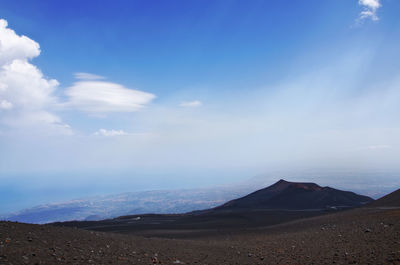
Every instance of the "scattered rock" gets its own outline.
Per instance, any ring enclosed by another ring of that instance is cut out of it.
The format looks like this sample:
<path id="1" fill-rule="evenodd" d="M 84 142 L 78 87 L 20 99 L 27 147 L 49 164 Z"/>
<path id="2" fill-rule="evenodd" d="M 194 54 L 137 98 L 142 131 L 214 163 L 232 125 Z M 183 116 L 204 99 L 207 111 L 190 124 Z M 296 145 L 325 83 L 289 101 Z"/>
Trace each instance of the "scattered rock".
<path id="1" fill-rule="evenodd" d="M 154 264 L 158 264 L 159 262 L 158 258 L 156 257 L 158 256 L 155 256 L 151 258 L 152 263 Z"/>
<path id="2" fill-rule="evenodd" d="M 68 228 L 55 228 L 48 226 L 41 232 L 35 232 L 35 226 L 21 224 L 21 228 L 12 231 L 8 225 L 2 227 L 0 222 L 0 252 L 0 264 L 67 264 L 113 264 L 117 263 L 126 264 L 215 264 L 289 264 L 293 263 L 306 264 L 354 264 L 382 264 L 389 263 L 400 264 L 400 247 L 398 224 L 391 228 L 388 224 L 400 215 L 399 211 L 394 217 L 385 215 L 379 220 L 366 218 L 352 225 L 351 220 L 347 222 L 338 222 L 337 226 L 324 224 L 317 219 L 311 220 L 313 225 L 309 231 L 298 230 L 293 238 L 292 233 L 277 227 L 279 233 L 265 233 L 249 234 L 242 238 L 238 235 L 233 235 L 226 240 L 219 241 L 220 237 L 213 238 L 209 241 L 195 240 L 194 242 L 177 239 L 172 240 L 159 238 L 155 239 L 131 237 L 124 235 L 96 233 L 91 236 L 89 232 L 83 230 L 75 231 Z M 382 242 L 388 242 L 387 247 L 379 248 L 375 246 Z M 32 229 L 32 234 L 28 233 L 28 229 Z M 168 254 L 171 258 L 164 256 Z"/>

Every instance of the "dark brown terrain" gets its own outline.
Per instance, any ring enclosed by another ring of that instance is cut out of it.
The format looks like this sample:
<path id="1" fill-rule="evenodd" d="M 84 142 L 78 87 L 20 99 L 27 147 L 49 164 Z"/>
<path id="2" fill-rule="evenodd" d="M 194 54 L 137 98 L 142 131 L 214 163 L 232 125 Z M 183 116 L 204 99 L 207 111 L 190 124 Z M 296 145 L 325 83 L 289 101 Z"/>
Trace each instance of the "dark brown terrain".
<path id="1" fill-rule="evenodd" d="M 383 197 L 376 201 L 371 202 L 369 205 L 369 206 L 374 207 L 400 207 L 400 189 L 397 190 Z"/>
<path id="2" fill-rule="evenodd" d="M 292 222 L 275 226 L 254 228 L 232 234 L 216 234 L 201 238 L 187 239 L 147 238 L 137 236 L 88 231 L 64 227 L 56 227 L 48 225 L 35 225 L 6 222 L 0 222 L 0 264 L 157 264 L 245 264 L 400 264 L 400 209 L 383 210 L 366 208 L 346 211 Z"/>
<path id="3" fill-rule="evenodd" d="M 89 229 L 114 231 L 120 233 L 109 233 L 83 230 L 71 227 L 62 227 L 51 225 L 34 225 L 0 221 L 0 264 L 335 264 L 400 264 L 400 208 L 393 207 L 387 208 L 383 199 L 377 201 L 379 207 L 370 206 L 342 211 L 325 211 L 323 215 L 293 220 L 287 219 L 281 224 L 262 223 L 262 220 L 267 220 L 274 215 L 269 211 L 270 216 L 255 222 L 232 218 L 232 212 L 223 218 L 219 217 L 213 220 L 221 225 L 216 227 L 214 223 L 204 224 L 207 220 L 196 219 L 200 214 L 185 225 L 184 218 L 174 225 L 168 226 L 168 222 L 176 223 L 175 215 L 162 217 L 166 219 L 157 226 L 160 217 L 149 215 L 136 220 L 131 217 L 122 217 L 118 220 L 125 219 L 124 229 L 112 223 L 98 223 L 97 229 L 94 222 L 83 222 Z M 141 230 L 138 221 L 145 227 L 144 237 L 139 235 Z M 136 228 L 129 230 L 126 222 L 132 222 Z M 195 218 L 203 227 L 193 226 Z M 275 218 L 279 219 L 283 211 L 277 211 Z M 288 212 L 303 213 L 309 211 L 289 211 Z M 239 216 L 245 213 L 238 211 Z M 83 223 L 67 223 L 77 225 Z M 257 216 L 251 213 L 247 216 Z M 173 220 L 167 221 L 170 216 Z"/>

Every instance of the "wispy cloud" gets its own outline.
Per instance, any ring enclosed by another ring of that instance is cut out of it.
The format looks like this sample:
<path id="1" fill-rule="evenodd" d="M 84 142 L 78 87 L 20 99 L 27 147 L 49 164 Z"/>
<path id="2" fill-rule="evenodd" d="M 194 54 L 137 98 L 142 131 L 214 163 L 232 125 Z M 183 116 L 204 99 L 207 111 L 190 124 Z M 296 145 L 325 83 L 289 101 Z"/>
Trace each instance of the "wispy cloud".
<path id="1" fill-rule="evenodd" d="M 122 130 L 113 130 L 115 129 L 109 130 L 104 129 L 100 129 L 94 133 L 94 135 L 99 136 L 103 136 L 107 137 L 118 136 L 128 135 L 128 133 Z"/>
<path id="2" fill-rule="evenodd" d="M 184 107 L 198 107 L 202 106 L 202 102 L 198 100 L 193 100 L 195 101 L 189 101 L 181 102 L 179 105 L 179 106 Z"/>
<path id="3" fill-rule="evenodd" d="M 76 72 L 78 73 L 74 73 L 74 77 L 77 79 L 82 80 L 101 80 L 105 79 L 105 77 L 98 75 L 89 73 L 81 72 Z"/>
<path id="4" fill-rule="evenodd" d="M 387 149 L 390 149 L 394 148 L 390 145 L 373 145 L 366 147 L 371 150 Z"/>
<path id="5" fill-rule="evenodd" d="M 155 98 L 155 95 L 138 90 L 130 89 L 116 83 L 101 81 L 80 81 L 75 83 L 66 90 L 66 95 L 69 97 L 67 105 L 80 110 L 91 113 L 123 112 L 132 112 L 137 111 L 145 106 Z"/>
<path id="6" fill-rule="evenodd" d="M 358 20 L 360 22 L 361 22 L 366 19 L 370 19 L 374 21 L 378 21 L 379 19 L 377 15 L 377 10 L 382 6 L 380 2 L 380 0 L 359 0 L 358 3 L 359 5 L 363 7 L 363 9 L 360 14 Z"/>

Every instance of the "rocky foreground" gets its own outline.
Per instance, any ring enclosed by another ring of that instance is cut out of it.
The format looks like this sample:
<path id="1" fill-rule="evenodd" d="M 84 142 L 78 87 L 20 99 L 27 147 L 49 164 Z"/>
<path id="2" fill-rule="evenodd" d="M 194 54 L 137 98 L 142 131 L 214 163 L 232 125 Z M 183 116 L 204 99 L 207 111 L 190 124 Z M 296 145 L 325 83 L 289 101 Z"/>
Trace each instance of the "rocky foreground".
<path id="1" fill-rule="evenodd" d="M 36 225 L 8 222 L 0 222 L 0 264 L 335 264 L 400 264 L 400 209 L 357 209 L 348 211 L 311 218 L 274 226 L 241 230 L 236 233 L 220 231 L 214 235 L 207 233 L 207 237 L 197 237 L 189 240 L 185 239 L 148 238 L 129 235 L 96 232 L 64 227 L 55 227 L 47 225 Z"/>

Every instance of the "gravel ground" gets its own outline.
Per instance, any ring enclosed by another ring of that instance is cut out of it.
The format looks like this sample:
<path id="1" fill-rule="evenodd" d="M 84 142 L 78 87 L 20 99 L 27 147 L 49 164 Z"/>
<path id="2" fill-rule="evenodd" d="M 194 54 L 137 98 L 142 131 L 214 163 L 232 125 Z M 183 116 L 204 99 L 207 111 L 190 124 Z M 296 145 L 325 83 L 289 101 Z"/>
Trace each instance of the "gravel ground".
<path id="1" fill-rule="evenodd" d="M 146 238 L 137 236 L 96 232 L 64 227 L 55 227 L 47 225 L 36 225 L 7 222 L 0 222 L 0 264 L 335 264 L 400 264 L 400 209 L 358 209 L 349 211 L 321 216 L 268 227 L 253 228 L 245 231 L 222 233 L 189 239 Z"/>

